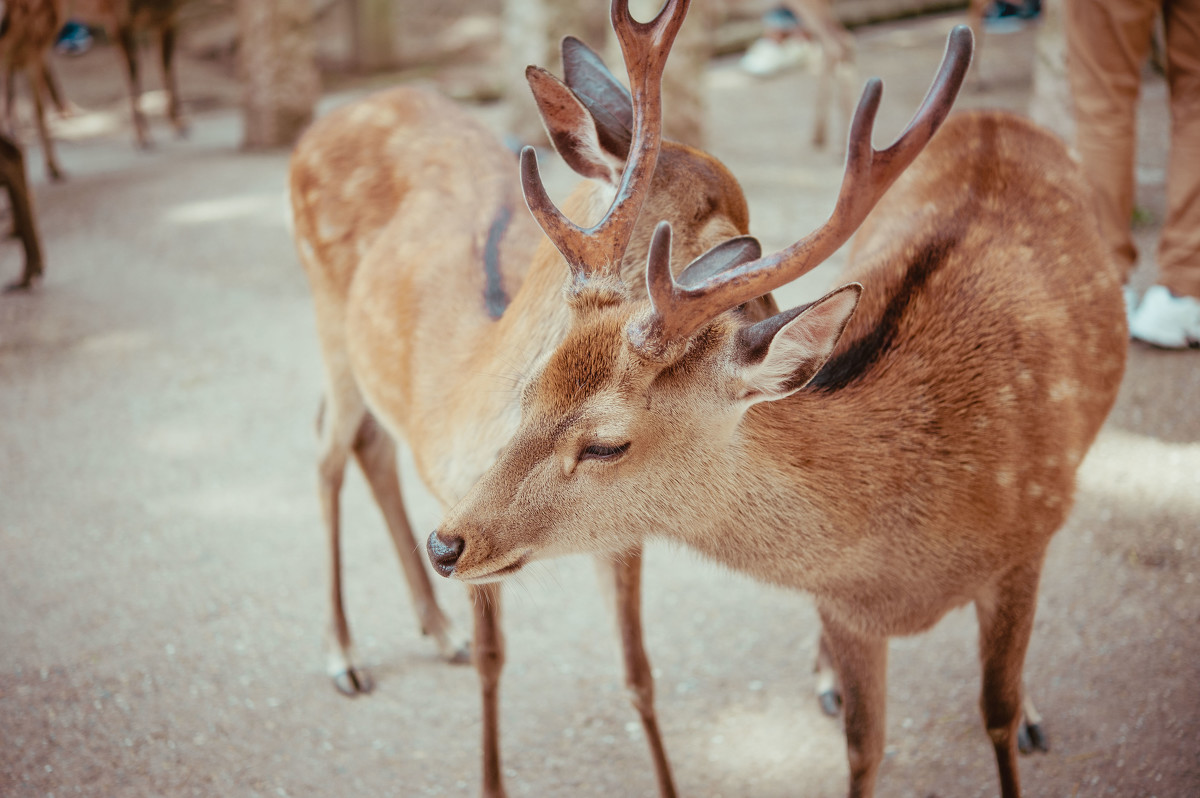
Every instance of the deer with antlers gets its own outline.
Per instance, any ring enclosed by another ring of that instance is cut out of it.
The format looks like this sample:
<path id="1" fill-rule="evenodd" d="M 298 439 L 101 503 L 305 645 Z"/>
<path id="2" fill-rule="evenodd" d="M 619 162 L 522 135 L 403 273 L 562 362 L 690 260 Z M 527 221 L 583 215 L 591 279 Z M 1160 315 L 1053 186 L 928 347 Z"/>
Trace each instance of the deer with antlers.
<path id="1" fill-rule="evenodd" d="M 1022 673 L 1046 547 L 1069 513 L 1077 468 L 1114 402 L 1124 365 L 1127 336 L 1118 274 L 1108 267 L 1088 209 L 1086 184 L 1061 142 L 1024 120 L 1002 113 L 969 113 L 944 121 L 968 67 L 972 36 L 963 26 L 952 32 L 942 70 L 911 124 L 891 148 L 873 150 L 870 137 L 881 94 L 879 81 L 869 82 L 851 125 L 845 178 L 829 221 L 781 252 L 763 257 L 754 238 L 731 235 L 711 248 L 679 207 L 694 200 L 699 179 L 713 200 L 703 231 L 742 227 L 740 192 L 725 171 L 691 162 L 688 189 L 663 181 L 681 152 L 656 136 L 657 110 L 635 89 L 632 149 L 609 218 L 637 219 L 618 231 L 608 221 L 585 230 L 567 219 L 586 217 L 596 201 L 556 208 L 541 185 L 533 152 L 521 155 L 522 184 L 530 209 L 569 267 L 564 296 L 568 325 L 520 381 L 520 421 L 498 457 L 428 539 L 427 555 L 441 574 L 482 589 L 540 559 L 573 552 L 607 554 L 635 549 L 651 536 L 676 540 L 757 579 L 811 593 L 822 618 L 821 662 L 832 669 L 844 712 L 852 797 L 872 795 L 883 754 L 887 640 L 927 630 L 951 609 L 973 601 L 980 627 L 981 707 L 1005 798 L 1020 796 L 1016 743 L 1025 701 Z M 602 183 L 613 180 L 604 120 L 569 82 L 552 93 L 534 86 L 547 117 L 576 120 L 569 134 L 555 139 L 566 158 L 588 162 Z M 857 231 L 844 286 L 806 305 L 762 318 L 762 296 L 820 264 Z"/>
<path id="2" fill-rule="evenodd" d="M 526 212 L 514 160 L 496 136 L 442 97 L 401 87 L 350 104 L 318 120 L 300 140 L 291 161 L 289 184 L 297 248 L 311 285 L 327 381 L 320 421 L 319 494 L 330 547 L 329 671 L 338 690 L 352 696 L 370 690 L 371 679 L 355 657 L 342 601 L 339 495 L 349 456 L 357 458 L 386 520 L 409 584 L 421 627 L 450 661 L 465 660 L 466 652 L 439 608 L 405 514 L 396 471 L 396 439 L 407 440 L 424 483 L 447 511 L 461 501 L 509 443 L 520 424 L 520 394 L 511 388 L 560 345 L 572 325 L 572 312 L 562 301 L 565 274 L 561 257 Z M 680 255 L 689 258 L 747 231 L 748 211 L 736 181 L 713 158 L 683 145 L 661 144 L 660 80 L 668 52 L 686 12 L 689 0 L 672 0 L 649 24 L 634 20 L 623 0 L 613 0 L 612 19 L 631 80 L 632 95 L 616 81 L 593 51 L 570 37 L 564 43 L 565 83 L 534 67 L 527 74 L 552 138 L 570 165 L 586 179 L 567 202 L 572 214 L 598 222 L 587 242 L 589 257 L 624 260 L 632 270 L 646 257 L 650 231 L 638 218 L 670 219 L 681 235 Z M 640 611 L 641 548 L 635 545 L 598 555 L 611 574 L 630 696 L 641 716 L 663 796 L 675 794 L 655 715 L 651 671 L 642 641 Z M 497 698 L 504 653 L 498 584 L 471 585 L 474 613 L 473 660 L 481 678 L 483 709 L 483 794 L 502 796 Z"/>

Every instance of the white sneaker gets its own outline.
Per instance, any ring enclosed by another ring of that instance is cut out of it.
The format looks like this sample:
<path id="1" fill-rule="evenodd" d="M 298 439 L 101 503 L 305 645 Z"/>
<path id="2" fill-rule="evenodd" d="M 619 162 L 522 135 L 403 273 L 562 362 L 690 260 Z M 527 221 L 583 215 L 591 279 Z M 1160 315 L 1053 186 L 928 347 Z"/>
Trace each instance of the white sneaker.
<path id="1" fill-rule="evenodd" d="M 756 76 L 765 77 L 793 67 L 799 67 L 807 64 L 812 55 L 812 47 L 794 38 L 785 39 L 782 43 L 766 38 L 762 38 L 755 41 L 747 50 L 739 62 L 741 68 L 746 72 Z"/>
<path id="2" fill-rule="evenodd" d="M 1200 300 L 1187 296 L 1175 296 L 1164 286 L 1156 285 L 1148 289 L 1130 324 L 1131 337 L 1155 346 L 1169 349 L 1200 348 Z"/>

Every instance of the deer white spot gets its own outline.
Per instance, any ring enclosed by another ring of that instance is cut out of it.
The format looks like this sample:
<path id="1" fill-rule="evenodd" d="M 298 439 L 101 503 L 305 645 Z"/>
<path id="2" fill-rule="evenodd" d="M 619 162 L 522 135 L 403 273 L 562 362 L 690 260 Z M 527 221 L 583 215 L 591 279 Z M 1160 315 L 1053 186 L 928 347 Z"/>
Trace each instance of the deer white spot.
<path id="1" fill-rule="evenodd" d="M 1005 385 L 1000 387 L 996 394 L 997 403 L 1004 407 L 1013 404 L 1016 398 L 1016 393 L 1011 385 Z"/>
<path id="2" fill-rule="evenodd" d="M 298 241 L 298 248 L 301 258 L 307 263 L 315 263 L 316 257 L 315 250 L 310 241 L 306 238 L 300 238 Z"/>
<path id="3" fill-rule="evenodd" d="M 370 181 L 375 173 L 374 169 L 364 166 L 360 166 L 352 172 L 344 185 L 343 190 L 347 196 L 358 196 L 364 192 L 365 187 Z"/>
<path id="4" fill-rule="evenodd" d="M 1013 472 L 1007 469 L 999 469 L 996 474 L 996 481 L 999 486 L 1006 489 L 1012 487 L 1015 481 L 1015 476 Z"/>
<path id="5" fill-rule="evenodd" d="M 1062 379 L 1052 385 L 1049 392 L 1049 397 L 1051 401 L 1060 402 L 1075 398 L 1079 393 L 1079 385 L 1075 381 L 1067 379 Z"/>
<path id="6" fill-rule="evenodd" d="M 317 236 L 321 241 L 326 242 L 334 241 L 342 237 L 345 232 L 345 228 L 339 225 L 335 225 L 327 219 L 321 219 L 318 223 Z"/>

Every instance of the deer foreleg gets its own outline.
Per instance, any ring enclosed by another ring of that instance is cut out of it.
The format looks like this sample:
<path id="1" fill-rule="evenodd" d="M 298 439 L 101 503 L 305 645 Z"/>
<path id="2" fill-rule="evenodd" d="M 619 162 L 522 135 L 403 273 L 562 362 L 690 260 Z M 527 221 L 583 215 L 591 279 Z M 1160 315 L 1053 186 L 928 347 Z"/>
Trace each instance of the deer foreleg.
<path id="1" fill-rule="evenodd" d="M 823 637 L 827 642 L 841 684 L 844 709 L 844 720 L 850 775 L 849 798 L 870 798 L 873 794 L 879 767 L 883 757 L 885 740 L 887 639 L 882 637 L 865 637 L 837 623 L 822 610 Z"/>
<path id="2" fill-rule="evenodd" d="M 175 129 L 178 136 L 183 137 L 187 135 L 188 129 L 187 121 L 183 118 L 173 61 L 177 32 L 175 24 L 171 22 L 163 27 L 161 34 L 161 60 L 164 86 L 168 96 L 168 118 Z"/>
<path id="3" fill-rule="evenodd" d="M 25 252 L 24 270 L 20 279 L 6 287 L 6 291 L 30 288 L 43 274 L 43 263 L 39 236 L 34 218 L 31 198 L 29 192 L 23 155 L 20 147 L 4 137 L 0 142 L 0 169 L 2 173 L 2 180 L 8 191 L 13 217 L 14 231 L 21 239 Z"/>
<path id="4" fill-rule="evenodd" d="M 12 64 L 6 63 L 3 67 L 4 113 L 4 132 L 8 135 L 14 135 L 16 126 L 14 105 L 15 101 L 15 81 L 14 74 L 15 70 Z"/>
<path id="5" fill-rule="evenodd" d="M 60 116 L 65 116 L 69 115 L 69 108 L 64 98 L 62 91 L 47 62 L 43 59 L 40 66 L 43 75 L 43 79 L 49 96 Z"/>
<path id="6" fill-rule="evenodd" d="M 117 40 L 126 63 L 133 123 L 135 130 L 136 145 L 144 149 L 150 146 L 146 120 L 140 108 L 140 101 L 141 93 L 136 36 L 130 23 L 120 26 L 118 31 Z"/>
<path id="7" fill-rule="evenodd" d="M 382 513 L 405 575 L 422 633 L 433 637 L 443 658 L 455 663 L 469 662 L 470 650 L 468 641 L 455 638 L 451 625 L 438 606 L 428 574 L 407 518 L 402 496 L 396 462 L 396 448 L 393 438 L 368 411 L 363 418 L 354 443 L 354 454 L 367 479 L 375 499 Z"/>
<path id="8" fill-rule="evenodd" d="M 998 582 L 976 598 L 976 610 L 980 628 L 980 653 L 983 669 L 981 707 L 987 731 L 995 749 L 1002 794 L 1006 798 L 1017 798 L 1021 795 L 1017 759 L 1018 728 L 1022 715 L 1022 674 L 1025 655 L 1033 623 L 1041 562 L 1040 558 L 1017 566 L 1002 576 Z M 1033 709 L 1033 720 L 1040 720 Z"/>
<path id="9" fill-rule="evenodd" d="M 369 691 L 372 687 L 368 674 L 354 665 L 353 645 L 343 603 L 340 539 L 340 493 L 350 452 L 366 413 L 360 397 L 354 393 L 350 396 L 330 395 L 322 407 L 318 420 L 321 450 L 318 469 L 318 489 L 323 518 L 327 533 L 330 556 L 329 562 L 330 618 L 328 649 L 328 672 L 338 690 L 349 697 Z"/>
<path id="10" fill-rule="evenodd" d="M 475 622 L 473 659 L 480 678 L 482 693 L 482 738 L 483 758 L 482 795 L 486 798 L 504 798 L 505 794 L 502 778 L 499 745 L 499 683 L 505 657 L 504 639 L 500 621 L 500 585 L 493 583 L 471 587 Z"/>
<path id="11" fill-rule="evenodd" d="M 658 725 L 654 704 L 654 683 L 652 669 L 645 650 L 642 629 L 640 588 L 642 564 L 642 549 L 638 547 L 609 560 L 613 582 L 617 623 L 622 647 L 626 686 L 631 702 L 640 715 L 654 764 L 660 795 L 666 798 L 676 794 L 669 764 Z"/>

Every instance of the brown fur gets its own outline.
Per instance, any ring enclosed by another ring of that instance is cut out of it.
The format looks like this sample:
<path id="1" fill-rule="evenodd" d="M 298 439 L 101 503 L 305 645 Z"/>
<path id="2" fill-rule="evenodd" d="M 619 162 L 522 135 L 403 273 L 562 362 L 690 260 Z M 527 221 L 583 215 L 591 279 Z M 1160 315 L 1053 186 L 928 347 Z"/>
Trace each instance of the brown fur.
<path id="1" fill-rule="evenodd" d="M 823 646 L 836 668 L 845 702 L 852 795 L 871 795 L 882 754 L 887 637 L 925 631 L 951 608 L 974 601 L 981 626 L 982 706 L 1006 798 L 1019 795 L 1014 745 L 1021 714 L 1021 674 L 1045 547 L 1070 510 L 1076 470 L 1114 401 L 1123 370 L 1126 336 L 1119 278 L 1108 265 L 1087 209 L 1085 183 L 1060 142 L 1029 123 L 1003 113 L 955 115 L 862 225 L 845 277 L 863 283 L 863 297 L 828 364 L 807 388 L 747 406 L 739 334 L 751 321 L 735 310 L 695 335 L 683 360 L 665 367 L 613 342 L 645 311 L 643 300 L 578 315 L 561 348 L 526 388 L 522 424 L 496 464 L 445 520 L 438 538 L 463 542 L 454 574 L 467 581 L 493 573 L 495 565 L 575 551 L 619 551 L 650 535 L 665 535 L 759 579 L 813 593 L 823 621 Z M 632 444 L 617 463 L 580 461 L 577 453 L 592 442 Z M 573 383 L 560 362 L 588 363 L 587 378 Z"/>

